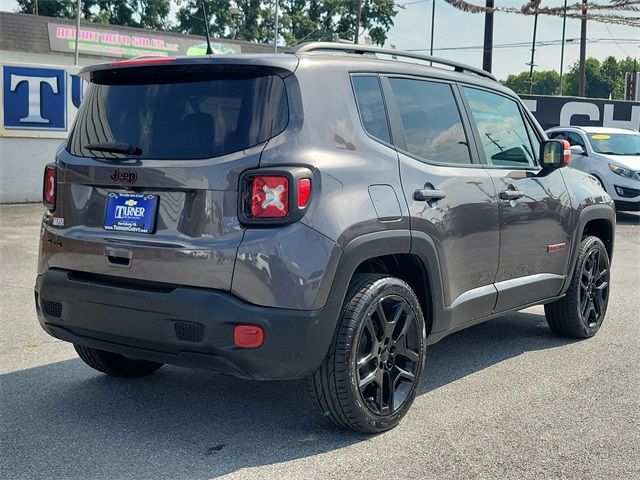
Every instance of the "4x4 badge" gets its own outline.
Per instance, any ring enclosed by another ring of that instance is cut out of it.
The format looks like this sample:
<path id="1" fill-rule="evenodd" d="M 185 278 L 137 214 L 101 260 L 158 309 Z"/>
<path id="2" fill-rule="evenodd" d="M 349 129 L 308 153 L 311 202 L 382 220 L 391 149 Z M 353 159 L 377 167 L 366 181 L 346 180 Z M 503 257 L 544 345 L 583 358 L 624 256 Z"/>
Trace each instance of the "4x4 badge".
<path id="1" fill-rule="evenodd" d="M 130 171 L 124 171 L 117 168 L 114 172 L 110 177 L 112 180 L 120 182 L 132 184 L 136 182 L 137 178 L 137 173 Z"/>

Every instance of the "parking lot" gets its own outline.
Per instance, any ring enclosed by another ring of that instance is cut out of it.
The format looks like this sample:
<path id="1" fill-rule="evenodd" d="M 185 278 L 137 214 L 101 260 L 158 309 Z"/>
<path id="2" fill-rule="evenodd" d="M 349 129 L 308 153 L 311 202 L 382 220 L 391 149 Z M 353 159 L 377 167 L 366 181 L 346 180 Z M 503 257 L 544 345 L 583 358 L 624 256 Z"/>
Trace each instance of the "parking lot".
<path id="1" fill-rule="evenodd" d="M 203 479 L 221 476 L 232 478 L 545 478 L 640 478 L 640 214 L 618 214 L 611 295 L 606 322 L 597 337 L 583 342 L 557 338 L 547 328 L 541 307 L 536 307 L 459 332 L 429 348 L 425 378 L 413 408 L 397 429 L 371 438 L 333 428 L 310 405 L 305 381 L 256 383 L 224 377 L 208 372 L 166 366 L 150 377 L 131 380 L 109 378 L 88 368 L 77 358 L 72 346 L 47 336 L 39 326 L 34 312 L 33 295 L 41 205 L 6 205 L 0 206 L 0 451 L 0 478 L 96 478 Z"/>

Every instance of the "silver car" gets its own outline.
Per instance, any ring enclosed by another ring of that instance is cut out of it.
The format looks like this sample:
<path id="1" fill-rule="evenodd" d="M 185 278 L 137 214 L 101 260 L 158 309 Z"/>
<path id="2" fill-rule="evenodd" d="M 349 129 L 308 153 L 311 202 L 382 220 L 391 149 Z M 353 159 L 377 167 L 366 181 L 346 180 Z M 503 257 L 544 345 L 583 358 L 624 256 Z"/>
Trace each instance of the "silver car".
<path id="1" fill-rule="evenodd" d="M 640 133 L 632 129 L 605 127 L 588 127 L 568 126 L 566 127 L 557 127 L 547 130 L 548 138 L 563 139 L 569 140 L 571 147 L 571 157 L 570 166 L 588 173 L 596 177 L 602 187 L 614 200 L 618 210 L 640 210 Z"/>

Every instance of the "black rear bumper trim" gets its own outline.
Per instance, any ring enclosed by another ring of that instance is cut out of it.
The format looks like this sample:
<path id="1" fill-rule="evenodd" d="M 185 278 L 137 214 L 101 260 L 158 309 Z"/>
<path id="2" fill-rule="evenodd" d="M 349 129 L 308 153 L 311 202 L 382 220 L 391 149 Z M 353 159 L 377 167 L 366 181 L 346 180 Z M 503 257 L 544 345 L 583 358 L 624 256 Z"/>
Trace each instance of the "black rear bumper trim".
<path id="1" fill-rule="evenodd" d="M 206 289 L 177 286 L 169 290 L 149 291 L 132 287 L 130 283 L 118 284 L 116 278 L 104 283 L 84 282 L 72 272 L 59 269 L 50 269 L 36 277 L 36 302 L 44 298 L 62 303 L 62 315 L 57 318 L 46 315 L 39 304 L 37 310 L 40 323 L 49 334 L 59 339 L 136 358 L 172 364 L 208 368 L 222 373 L 244 378 L 262 380 L 303 378 L 311 374 L 322 362 L 333 336 L 338 313 L 327 308 L 320 310 L 298 310 L 255 306 L 239 299 L 228 292 Z M 250 324 L 262 327 L 265 333 L 265 342 L 261 347 L 254 349 L 239 349 L 233 343 L 233 330 L 236 324 Z M 175 324 L 182 322 L 198 322 L 204 326 L 200 341 L 187 341 L 177 338 Z"/>

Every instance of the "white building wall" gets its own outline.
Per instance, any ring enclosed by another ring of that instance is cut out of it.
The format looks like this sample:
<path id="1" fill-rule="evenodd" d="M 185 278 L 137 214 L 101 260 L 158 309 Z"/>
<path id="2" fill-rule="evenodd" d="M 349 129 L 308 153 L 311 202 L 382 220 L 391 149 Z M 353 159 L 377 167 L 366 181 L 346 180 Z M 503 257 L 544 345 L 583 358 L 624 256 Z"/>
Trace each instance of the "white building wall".
<path id="1" fill-rule="evenodd" d="M 44 167 L 48 163 L 54 161 L 57 148 L 65 140 L 61 139 L 39 138 L 14 138 L 0 137 L 0 203 L 40 202 L 42 198 L 42 187 Z"/>
<path id="2" fill-rule="evenodd" d="M 42 182 L 44 167 L 47 163 L 54 161 L 57 148 L 66 140 L 77 110 L 72 99 L 72 76 L 78 73 L 79 68 L 72 65 L 73 57 L 52 54 L 47 55 L 0 51 L 0 203 L 40 202 L 42 195 Z M 28 85 L 23 79 L 21 86 L 11 84 L 11 74 L 16 67 L 28 71 L 61 75 L 58 88 L 64 84 L 64 95 L 58 95 L 56 99 L 50 84 L 40 84 L 40 88 L 27 95 Z M 42 119 L 43 123 L 19 122 L 33 112 Z M 64 118 L 64 125 L 59 128 L 51 128 L 51 119 L 56 116 Z M 87 59 L 81 59 L 81 64 L 87 64 Z"/>

